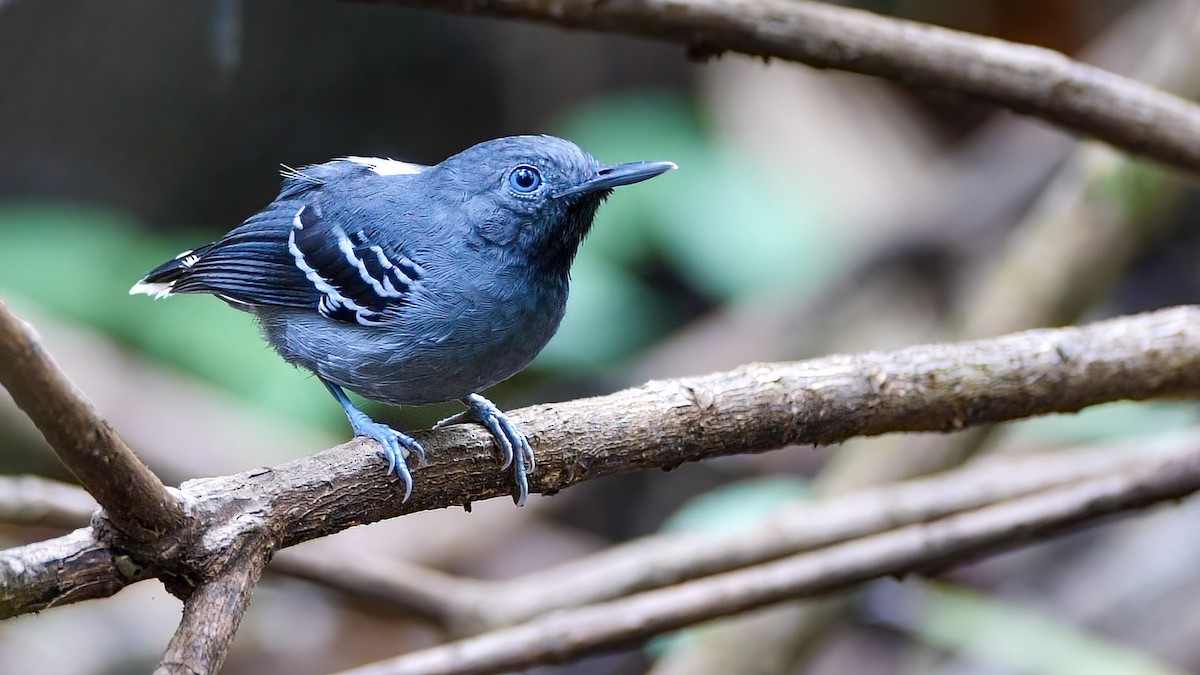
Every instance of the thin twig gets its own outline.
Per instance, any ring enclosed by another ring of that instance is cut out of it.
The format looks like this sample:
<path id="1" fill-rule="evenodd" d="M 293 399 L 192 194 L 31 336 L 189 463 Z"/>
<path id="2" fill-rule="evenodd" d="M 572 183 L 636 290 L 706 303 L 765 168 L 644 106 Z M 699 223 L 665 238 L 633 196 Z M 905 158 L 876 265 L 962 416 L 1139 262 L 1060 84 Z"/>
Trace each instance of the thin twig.
<path id="1" fill-rule="evenodd" d="M 569 660 L 595 651 L 641 641 L 658 634 L 709 619 L 792 599 L 828 593 L 876 577 L 914 573 L 962 562 L 1002 548 L 1009 548 L 1114 514 L 1144 507 L 1163 500 L 1182 498 L 1200 490 L 1200 448 L 1188 456 L 1136 471 L 1090 480 L 928 523 L 907 527 L 724 574 L 579 609 L 564 610 L 523 624 L 347 671 L 341 675 L 415 675 L 498 672 Z"/>
<path id="2" fill-rule="evenodd" d="M 846 311 L 852 313 L 862 300 L 882 293 L 881 304 L 897 293 L 909 298 L 913 290 L 895 280 L 937 274 L 928 292 L 944 303 L 967 291 L 998 252 L 1012 227 L 1078 144 L 1077 140 L 1054 129 L 1015 115 L 999 114 L 972 133 L 966 141 L 946 150 L 948 154 L 934 165 L 926 165 L 927 178 L 869 218 L 851 225 L 856 232 L 885 234 L 863 239 L 854 259 L 826 281 L 816 294 L 788 302 L 769 297 L 779 289 L 768 289 L 763 297 L 745 299 L 720 307 L 656 344 L 633 365 L 630 378 L 636 381 L 693 371 L 697 362 L 721 370 L 752 360 L 787 360 L 815 354 L 826 344 L 845 344 Z M 1190 7 L 1177 0 L 1160 0 L 1134 5 L 1082 50 L 1079 59 L 1180 95 L 1169 78 L 1149 78 L 1148 63 L 1163 62 L 1160 52 L 1188 52 L 1187 45 L 1196 44 Z M 861 317 L 853 323 L 856 340 L 878 341 L 878 334 L 891 335 L 893 330 L 864 325 Z M 887 313 L 871 313 L 869 318 L 892 326 L 896 319 Z M 1004 330 L 971 336 L 1003 334 Z"/>
<path id="3" fill-rule="evenodd" d="M 183 510 L 162 483 L 138 458 L 42 348 L 34 329 L 13 315 L 0 299 L 0 382 L 39 429 L 65 465 L 105 509 L 110 520 L 129 536 L 145 538 L 177 529 L 183 521 Z"/>
<path id="4" fill-rule="evenodd" d="M 463 631 L 467 626 L 478 627 L 478 606 L 481 599 L 485 599 L 495 584 L 452 576 L 418 564 L 361 550 L 346 553 L 332 550 L 314 552 L 307 545 L 280 552 L 268 568 L 268 572 L 306 580 L 362 600 L 416 613 L 444 625 L 457 627 Z"/>
<path id="5" fill-rule="evenodd" d="M 555 24 L 564 27 L 622 33 L 684 43 L 693 55 L 708 56 L 728 50 L 893 79 L 906 84 L 963 93 L 1049 121 L 1072 131 L 1091 136 L 1125 150 L 1193 171 L 1200 170 L 1200 109 L 1186 101 L 1130 79 L 1070 59 L 1059 52 L 807 0 L 623 0 L 619 2 L 595 2 L 591 0 L 383 0 L 394 3 L 458 13 L 481 14 Z"/>

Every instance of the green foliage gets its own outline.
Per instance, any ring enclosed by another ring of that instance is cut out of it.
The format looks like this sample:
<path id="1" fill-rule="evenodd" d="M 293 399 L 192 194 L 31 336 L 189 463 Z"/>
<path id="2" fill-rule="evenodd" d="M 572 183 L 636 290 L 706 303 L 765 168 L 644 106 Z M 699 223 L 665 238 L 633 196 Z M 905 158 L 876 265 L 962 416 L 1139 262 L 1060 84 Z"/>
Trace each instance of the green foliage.
<path id="1" fill-rule="evenodd" d="M 1119 158 L 1114 170 L 1104 173 L 1099 181 L 1090 187 L 1089 193 L 1096 198 L 1108 203 L 1119 216 L 1122 222 L 1133 228 L 1147 228 L 1153 221 L 1171 208 L 1175 201 L 1173 196 L 1178 193 L 1173 184 L 1173 179 L 1156 164 L 1137 158 Z"/>

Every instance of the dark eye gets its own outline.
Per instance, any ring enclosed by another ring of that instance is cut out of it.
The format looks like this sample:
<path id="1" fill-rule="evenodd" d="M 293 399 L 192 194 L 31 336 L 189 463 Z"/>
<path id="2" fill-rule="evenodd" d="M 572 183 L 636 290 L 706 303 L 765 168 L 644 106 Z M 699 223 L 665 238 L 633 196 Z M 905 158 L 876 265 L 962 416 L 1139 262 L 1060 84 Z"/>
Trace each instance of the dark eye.
<path id="1" fill-rule="evenodd" d="M 542 177 L 539 171 L 535 167 L 527 165 L 522 165 L 515 168 L 511 173 L 509 177 L 509 184 L 512 189 L 519 193 L 531 193 L 537 190 L 542 183 Z"/>

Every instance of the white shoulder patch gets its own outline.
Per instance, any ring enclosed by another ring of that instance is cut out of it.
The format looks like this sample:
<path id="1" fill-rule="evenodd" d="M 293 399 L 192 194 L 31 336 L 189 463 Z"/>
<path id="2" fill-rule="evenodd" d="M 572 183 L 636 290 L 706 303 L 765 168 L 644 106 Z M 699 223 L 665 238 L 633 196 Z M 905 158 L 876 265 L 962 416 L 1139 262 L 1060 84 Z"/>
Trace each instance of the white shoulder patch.
<path id="1" fill-rule="evenodd" d="M 422 173 L 427 167 L 417 164 L 403 162 L 389 159 L 354 156 L 350 156 L 339 159 L 366 166 L 379 175 L 383 176 L 402 175 L 412 175 Z"/>

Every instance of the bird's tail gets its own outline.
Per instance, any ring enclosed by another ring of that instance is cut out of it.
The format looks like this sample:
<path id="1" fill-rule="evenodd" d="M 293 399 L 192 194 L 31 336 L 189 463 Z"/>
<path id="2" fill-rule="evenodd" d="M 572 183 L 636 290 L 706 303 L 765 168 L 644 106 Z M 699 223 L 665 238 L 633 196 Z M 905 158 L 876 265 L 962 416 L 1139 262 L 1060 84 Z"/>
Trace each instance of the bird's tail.
<path id="1" fill-rule="evenodd" d="M 135 284 L 129 291 L 130 295 L 145 294 L 160 299 L 172 294 L 175 284 L 187 275 L 190 269 L 214 247 L 213 243 L 198 248 L 185 251 L 151 271 Z"/>

